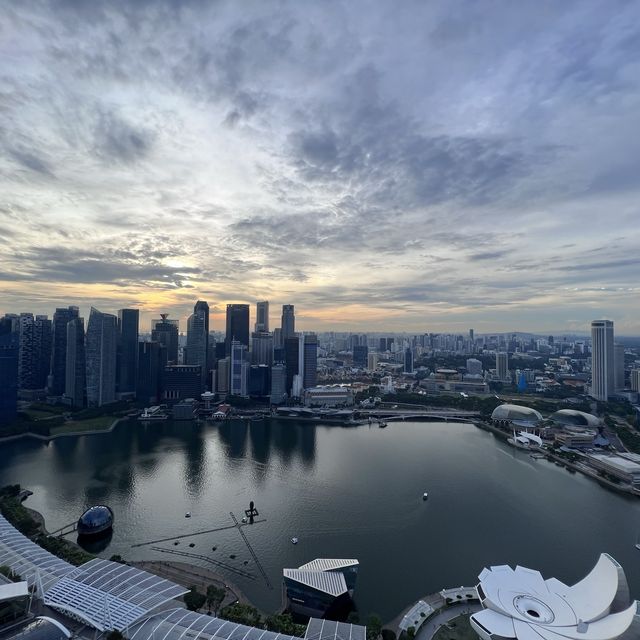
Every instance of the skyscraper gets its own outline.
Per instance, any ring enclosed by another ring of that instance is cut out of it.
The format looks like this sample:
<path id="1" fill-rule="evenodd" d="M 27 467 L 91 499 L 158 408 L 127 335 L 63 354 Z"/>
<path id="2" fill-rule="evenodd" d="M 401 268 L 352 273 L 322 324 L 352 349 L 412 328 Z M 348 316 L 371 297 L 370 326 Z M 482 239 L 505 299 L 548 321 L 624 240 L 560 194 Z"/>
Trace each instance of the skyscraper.
<path id="1" fill-rule="evenodd" d="M 46 389 L 51 357 L 52 322 L 44 315 L 38 315 L 34 317 L 31 313 L 22 313 L 19 318 L 19 388 L 26 390 L 35 390 Z"/>
<path id="2" fill-rule="evenodd" d="M 209 306 L 207 302 L 203 301 L 198 301 L 194 307 L 194 313 L 188 318 L 187 337 L 187 364 L 192 365 L 199 365 L 201 368 L 201 379 L 204 387 L 206 383 L 208 368 L 209 315 Z"/>
<path id="3" fill-rule="evenodd" d="M 103 313 L 92 307 L 86 333 L 85 357 L 86 361 L 86 372 L 87 404 L 91 407 L 97 407 L 116 401 L 116 362 L 117 340 L 117 319 L 115 315 Z"/>
<path id="4" fill-rule="evenodd" d="M 286 398 L 286 368 L 284 364 L 278 363 L 279 364 L 274 364 L 271 370 L 271 395 L 270 400 L 272 404 L 281 404 Z"/>
<path id="5" fill-rule="evenodd" d="M 67 323 L 66 379 L 65 386 L 65 396 L 72 407 L 79 408 L 84 407 L 85 403 L 86 371 L 84 323 L 83 318 L 74 318 Z"/>
<path id="6" fill-rule="evenodd" d="M 51 363 L 48 390 L 51 395 L 60 396 L 64 394 L 66 382 L 66 356 L 67 324 L 70 320 L 79 317 L 79 312 L 78 307 L 70 306 L 67 308 L 57 308 L 53 316 L 52 333 Z"/>
<path id="7" fill-rule="evenodd" d="M 18 367 L 19 333 L 17 319 L 6 316 L 0 319 L 0 424 L 5 424 L 15 420 L 17 413 Z"/>
<path id="8" fill-rule="evenodd" d="M 503 381 L 508 380 L 509 376 L 508 361 L 508 352 L 497 352 L 496 355 L 496 376 L 498 379 Z"/>
<path id="9" fill-rule="evenodd" d="M 161 314 L 161 319 L 152 321 L 152 341 L 156 341 L 165 346 L 167 350 L 167 363 L 177 364 L 178 360 L 178 342 L 179 320 L 168 319 L 168 314 Z"/>
<path id="10" fill-rule="evenodd" d="M 231 371 L 230 380 L 230 394 L 245 397 L 248 395 L 248 371 L 249 365 L 247 348 L 244 344 L 237 340 L 233 340 L 231 344 L 230 361 L 230 367 Z"/>
<path id="11" fill-rule="evenodd" d="M 614 386 L 615 390 L 621 390 L 625 388 L 625 368 L 624 345 L 616 343 L 614 346 L 614 367 L 615 371 L 614 378 Z"/>
<path id="12" fill-rule="evenodd" d="M 138 342 L 138 374 L 136 390 L 136 394 L 138 399 L 146 403 L 157 403 L 162 395 L 161 382 L 163 378 L 162 372 L 166 364 L 162 357 L 163 350 L 166 358 L 166 348 L 158 342 Z"/>
<path id="13" fill-rule="evenodd" d="M 269 301 L 261 301 L 256 303 L 256 313 L 255 332 L 269 332 Z"/>
<path id="14" fill-rule="evenodd" d="M 364 345 L 355 345 L 352 347 L 353 351 L 353 366 L 360 368 L 366 368 L 368 364 L 368 346 Z"/>
<path id="15" fill-rule="evenodd" d="M 226 314 L 226 334 L 225 339 L 227 356 L 231 356 L 231 343 L 235 340 L 245 345 L 248 350 L 249 344 L 249 316 L 250 310 L 248 304 L 228 304 Z"/>
<path id="16" fill-rule="evenodd" d="M 281 335 L 283 343 L 287 338 L 291 338 L 295 336 L 295 320 L 294 305 L 287 304 L 282 306 L 281 331 Z"/>
<path id="17" fill-rule="evenodd" d="M 273 363 L 273 354 L 274 350 L 273 341 L 273 334 L 265 331 L 261 331 L 252 333 L 251 358 L 251 363 L 255 365 L 264 365 L 271 366 Z"/>
<path id="18" fill-rule="evenodd" d="M 594 320 L 591 324 L 592 354 L 592 375 L 591 396 L 597 400 L 606 401 L 614 393 L 615 387 L 614 356 L 614 333 L 613 322 L 609 320 Z"/>
<path id="19" fill-rule="evenodd" d="M 284 344 L 286 372 L 286 393 L 291 397 L 294 376 L 299 373 L 299 341 L 298 337 L 294 336 L 285 339 Z"/>
<path id="20" fill-rule="evenodd" d="M 314 333 L 305 333 L 303 341 L 303 388 L 306 389 L 316 386 L 317 382 L 317 356 L 318 344 L 317 335 Z"/>
<path id="21" fill-rule="evenodd" d="M 406 347 L 404 354 L 404 373 L 413 373 L 414 369 L 413 368 L 413 353 L 410 347 Z"/>
<path id="22" fill-rule="evenodd" d="M 137 309 L 122 309 L 118 311 L 118 375 L 117 386 L 119 392 L 135 392 L 136 388 L 138 359 L 139 312 Z"/>

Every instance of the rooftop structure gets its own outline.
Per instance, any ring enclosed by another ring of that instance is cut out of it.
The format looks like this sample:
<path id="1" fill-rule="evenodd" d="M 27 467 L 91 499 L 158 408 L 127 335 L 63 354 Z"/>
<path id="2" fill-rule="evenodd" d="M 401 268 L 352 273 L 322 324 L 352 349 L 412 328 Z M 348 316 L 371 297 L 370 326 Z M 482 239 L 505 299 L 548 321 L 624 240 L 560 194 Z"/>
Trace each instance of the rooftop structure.
<path id="1" fill-rule="evenodd" d="M 568 425 L 596 428 L 603 424 L 601 419 L 591 414 L 575 410 L 567 409 L 561 409 L 550 415 L 549 419 L 559 424 L 570 426 Z"/>
<path id="2" fill-rule="evenodd" d="M 45 616 L 41 616 L 30 620 L 16 628 L 12 628 L 7 636 L 0 634 L 0 638 L 5 638 L 13 640 L 66 640 L 71 638 L 71 632 L 63 625 L 56 620 Z"/>
<path id="3" fill-rule="evenodd" d="M 295 637 L 231 622 L 179 608 L 162 612 L 150 617 L 130 628 L 128 634 L 129 640 L 179 640 L 185 638 L 192 640 L 297 640 Z"/>
<path id="4" fill-rule="evenodd" d="M 554 578 L 545 580 L 539 572 L 522 567 L 496 566 L 482 571 L 477 589 L 484 609 L 470 617 L 471 626 L 482 640 L 513 639 L 522 640 L 630 640 L 640 637 L 640 614 L 639 603 L 631 601 L 625 575 L 620 565 L 607 554 L 602 554 L 592 572 L 581 581 L 570 587 Z"/>
<path id="5" fill-rule="evenodd" d="M 542 421 L 543 417 L 539 412 L 531 408 L 523 406 L 511 404 L 503 404 L 495 408 L 491 416 L 492 420 L 519 424 L 524 423 L 535 424 Z"/>
<path id="6" fill-rule="evenodd" d="M 188 592 L 184 587 L 139 569 L 115 562 L 99 559 L 94 559 L 68 573 L 49 588 L 44 597 L 44 604 L 78 619 L 101 631 L 113 629 L 121 631 L 129 627 L 161 605 Z"/>
<path id="7" fill-rule="evenodd" d="M 366 627 L 364 626 L 322 619 L 310 618 L 304 638 L 304 640 L 366 640 Z"/>

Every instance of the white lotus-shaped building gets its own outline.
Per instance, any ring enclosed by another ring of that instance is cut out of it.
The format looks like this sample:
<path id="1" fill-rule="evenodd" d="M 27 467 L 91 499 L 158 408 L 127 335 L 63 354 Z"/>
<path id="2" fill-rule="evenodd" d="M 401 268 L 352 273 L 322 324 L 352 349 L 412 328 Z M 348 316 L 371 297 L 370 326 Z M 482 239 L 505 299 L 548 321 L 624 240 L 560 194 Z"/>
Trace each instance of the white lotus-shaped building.
<path id="1" fill-rule="evenodd" d="M 545 580 L 539 572 L 519 566 L 514 569 L 508 566 L 498 566 L 483 570 L 479 577 L 480 581 L 477 590 L 484 609 L 471 616 L 471 626 L 483 640 L 517 639 L 526 640 L 638 640 L 640 636 L 640 603 L 631 600 L 625 575 L 621 566 L 610 555 L 602 554 L 593 570 L 581 581 L 570 587 L 554 578 Z"/>

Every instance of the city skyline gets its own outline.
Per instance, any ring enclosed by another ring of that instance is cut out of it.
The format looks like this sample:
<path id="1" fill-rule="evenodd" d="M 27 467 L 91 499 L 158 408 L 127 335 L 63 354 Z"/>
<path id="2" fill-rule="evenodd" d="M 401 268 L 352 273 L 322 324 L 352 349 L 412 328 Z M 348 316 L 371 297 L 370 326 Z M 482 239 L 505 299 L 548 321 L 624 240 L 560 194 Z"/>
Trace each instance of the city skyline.
<path id="1" fill-rule="evenodd" d="M 198 298 L 210 302 L 212 330 L 223 331 L 227 303 L 244 303 L 271 300 L 271 325 L 275 327 L 282 303 L 296 305 L 296 330 L 409 332 L 441 331 L 585 333 L 594 317 L 615 319 L 617 335 L 640 335 L 637 274 L 639 266 L 637 140 L 627 132 L 640 129 L 638 73 L 640 6 L 621 2 L 484 4 L 464 3 L 348 4 L 253 3 L 241 9 L 233 3 L 42 3 L 9 1 L 0 9 L 6 29 L 2 44 L 6 90 L 0 98 L 0 181 L 4 196 L 0 209 L 0 313 L 53 314 L 55 307 L 79 306 L 87 323 L 90 302 L 102 311 L 139 308 L 141 331 L 162 311 L 179 320 L 182 332 Z"/>

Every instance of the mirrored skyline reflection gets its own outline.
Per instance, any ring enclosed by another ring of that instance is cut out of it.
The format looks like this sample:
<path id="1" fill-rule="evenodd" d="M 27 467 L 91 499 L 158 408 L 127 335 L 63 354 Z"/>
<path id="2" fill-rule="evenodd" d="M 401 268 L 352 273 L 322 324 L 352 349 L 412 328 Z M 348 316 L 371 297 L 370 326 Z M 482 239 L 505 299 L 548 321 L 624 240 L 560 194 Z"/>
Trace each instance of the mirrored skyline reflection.
<path id="1" fill-rule="evenodd" d="M 0 6 L 3 91 L 0 97 L 0 312 L 52 313 L 55 306 L 94 304 L 105 311 L 134 306 L 142 309 L 141 327 L 162 310 L 184 321 L 198 297 L 213 305 L 212 329 L 222 329 L 226 302 L 270 299 L 273 305 L 295 303 L 299 329 L 430 330 L 537 331 L 585 330 L 593 317 L 614 317 L 619 335 L 640 334 L 637 310 L 640 237 L 637 175 L 640 121 L 640 4 L 623 2 L 364 2 L 153 2 L 44 2 L 9 0 Z"/>

